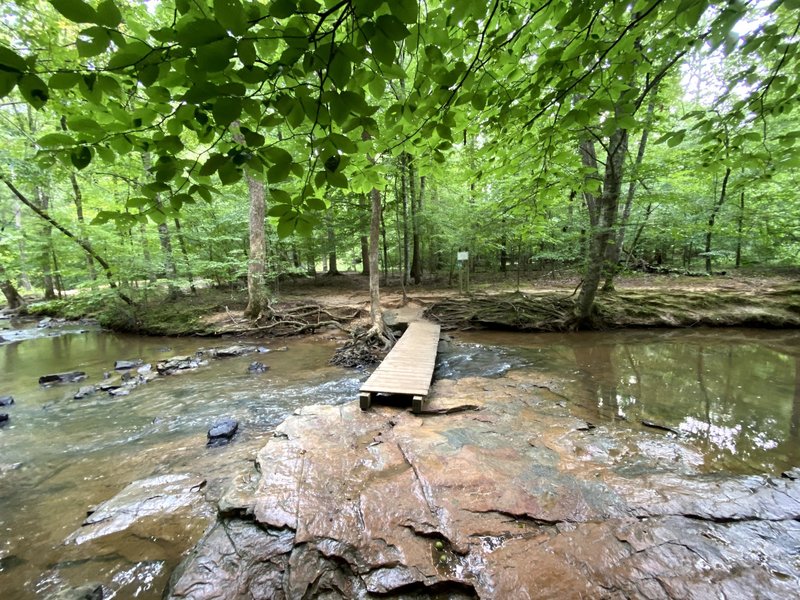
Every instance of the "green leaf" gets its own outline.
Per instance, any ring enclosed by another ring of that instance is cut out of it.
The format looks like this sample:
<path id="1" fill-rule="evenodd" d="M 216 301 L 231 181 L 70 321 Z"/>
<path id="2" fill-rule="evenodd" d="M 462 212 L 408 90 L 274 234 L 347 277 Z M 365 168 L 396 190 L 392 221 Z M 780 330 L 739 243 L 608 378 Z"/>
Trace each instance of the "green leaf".
<path id="1" fill-rule="evenodd" d="M 71 21 L 78 23 L 94 23 L 97 19 L 97 13 L 90 5 L 80 0 L 49 0 L 52 5 L 58 12 Z"/>
<path id="2" fill-rule="evenodd" d="M 369 45 L 373 56 L 377 61 L 386 65 L 393 65 L 396 54 L 396 47 L 394 43 L 385 36 L 377 32 L 369 41 Z"/>
<path id="3" fill-rule="evenodd" d="M 292 210 L 291 204 L 285 204 L 281 203 L 279 204 L 275 204 L 268 210 L 267 215 L 271 217 L 276 217 L 280 218 L 287 213 Z"/>
<path id="4" fill-rule="evenodd" d="M 267 172 L 267 178 L 270 183 L 274 183 L 282 181 L 288 178 L 291 165 L 286 163 L 279 163 L 271 166 Z"/>
<path id="5" fill-rule="evenodd" d="M 238 97 L 220 97 L 215 102 L 212 109 L 212 113 L 217 124 L 225 126 L 229 125 L 234 121 L 238 119 L 242 111 L 242 100 Z"/>
<path id="6" fill-rule="evenodd" d="M 239 181 L 242 177 L 243 173 L 242 169 L 237 167 L 233 162 L 228 161 L 219 169 L 218 174 L 221 182 L 225 185 L 229 185 Z"/>
<path id="7" fill-rule="evenodd" d="M 77 38 L 76 45 L 80 57 L 90 57 L 98 55 L 102 53 L 107 49 L 110 42 L 110 38 L 102 27 L 92 27 L 81 32 L 80 35 L 88 39 Z"/>
<path id="8" fill-rule="evenodd" d="M 328 71 L 328 73 L 336 86 L 341 89 L 345 87 L 350 80 L 351 70 L 351 63 L 348 57 L 341 51 L 336 51 L 331 61 Z"/>
<path id="9" fill-rule="evenodd" d="M 388 2 L 391 13 L 400 20 L 405 23 L 416 23 L 418 12 L 418 0 L 392 0 Z"/>
<path id="10" fill-rule="evenodd" d="M 61 133 L 52 133 L 40 137 L 37 141 L 37 145 L 46 148 L 69 146 L 73 146 L 75 144 L 75 140 L 69 135 Z"/>
<path id="11" fill-rule="evenodd" d="M 305 203 L 307 207 L 311 210 L 323 211 L 327 209 L 327 205 L 324 200 L 315 197 L 305 198 Z"/>
<path id="12" fill-rule="evenodd" d="M 340 172 L 333 172 L 326 170 L 325 175 L 326 180 L 331 186 L 344 189 L 348 188 L 348 181 L 346 177 Z"/>
<path id="13" fill-rule="evenodd" d="M 270 16 L 277 18 L 286 18 L 291 16 L 295 13 L 297 6 L 296 2 L 293 0 L 274 0 L 270 6 L 269 11 Z"/>
<path id="14" fill-rule="evenodd" d="M 36 75 L 28 74 L 23 76 L 18 82 L 18 87 L 23 96 L 28 103 L 35 108 L 39 109 L 43 107 L 49 98 L 49 93 L 48 88 L 44 81 Z"/>
<path id="15" fill-rule="evenodd" d="M 228 161 L 227 156 L 220 154 L 212 154 L 209 158 L 199 170 L 199 175 L 204 176 L 208 176 L 212 175 L 224 164 Z"/>
<path id="16" fill-rule="evenodd" d="M 293 161 L 293 156 L 284 149 L 274 146 L 263 149 L 264 154 L 268 160 L 276 164 L 290 165 Z"/>
<path id="17" fill-rule="evenodd" d="M 237 54 L 239 59 L 245 66 L 250 67 L 254 64 L 258 57 L 257 54 L 254 41 L 251 39 L 243 39 L 238 42 Z"/>
<path id="18" fill-rule="evenodd" d="M 278 238 L 283 239 L 291 235 L 294 232 L 296 220 L 293 216 L 293 218 L 284 220 L 283 218 L 278 222 L 277 229 Z"/>
<path id="19" fill-rule="evenodd" d="M 80 146 L 79 148 L 75 148 L 70 154 L 70 159 L 72 163 L 78 170 L 82 170 L 89 165 L 92 159 L 92 154 L 91 149 L 87 146 Z"/>
<path id="20" fill-rule="evenodd" d="M 112 70 L 121 69 L 135 65 L 141 62 L 144 58 L 153 53 L 154 49 L 146 43 L 137 41 L 126 45 L 111 57 L 108 64 L 108 68 Z"/>
<path id="21" fill-rule="evenodd" d="M 96 12 L 97 14 L 95 22 L 101 25 L 111 28 L 115 28 L 122 22 L 122 16 L 119 10 L 113 1 L 114 0 L 103 0 L 98 6 Z"/>
<path id="22" fill-rule="evenodd" d="M 248 27 L 243 7 L 240 0 L 214 0 L 214 15 L 218 22 L 224 27 L 236 35 L 241 35 L 245 33 Z"/>
<path id="23" fill-rule="evenodd" d="M 4 45 L 0 45 L 0 71 L 13 71 L 21 73 L 27 70 L 27 66 L 25 60 L 14 51 Z"/>
<path id="24" fill-rule="evenodd" d="M 0 70 L 0 98 L 7 96 L 14 88 L 19 77 L 19 73 Z"/>
<path id="25" fill-rule="evenodd" d="M 196 52 L 197 66 L 202 70 L 208 72 L 217 72 L 225 69 L 236 52 L 237 48 L 236 41 L 230 37 L 212 42 L 197 48 Z"/>
<path id="26" fill-rule="evenodd" d="M 685 130 L 681 130 L 674 133 L 667 141 L 667 145 L 671 148 L 676 146 L 680 144 L 683 140 L 685 136 Z"/>
<path id="27" fill-rule="evenodd" d="M 396 41 L 401 41 L 410 35 L 410 32 L 404 24 L 396 17 L 392 15 L 381 15 L 376 20 L 376 26 L 388 39 Z"/>
<path id="28" fill-rule="evenodd" d="M 216 21 L 209 19 L 199 19 L 185 23 L 178 31 L 176 38 L 179 43 L 185 47 L 199 47 L 212 42 L 223 39 L 228 36 L 226 30 Z"/>

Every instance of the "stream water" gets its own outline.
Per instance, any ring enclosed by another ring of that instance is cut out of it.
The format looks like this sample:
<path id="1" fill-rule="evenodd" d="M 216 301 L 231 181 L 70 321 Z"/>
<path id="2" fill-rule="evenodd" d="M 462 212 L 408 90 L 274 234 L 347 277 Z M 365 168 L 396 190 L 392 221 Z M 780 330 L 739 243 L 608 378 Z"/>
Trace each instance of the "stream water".
<path id="1" fill-rule="evenodd" d="M 170 473 L 193 473 L 221 487 L 235 474 L 252 467 L 253 458 L 278 423 L 300 406 L 317 403 L 340 404 L 354 399 L 365 373 L 328 366 L 335 342 L 316 339 L 265 344 L 273 351 L 265 354 L 215 360 L 194 371 L 163 378 L 134 389 L 129 396 L 114 397 L 101 393 L 76 401 L 72 396 L 82 384 L 99 382 L 118 359 L 141 359 L 151 363 L 206 347 L 222 347 L 226 341 L 136 337 L 74 327 L 47 330 L 0 320 L 0 395 L 13 394 L 17 403 L 0 409 L 11 418 L 0 431 L 0 596 L 5 599 L 47 597 L 63 589 L 91 581 L 102 582 L 115 598 L 160 598 L 172 569 L 206 527 L 211 508 L 201 509 L 193 520 L 180 522 L 175 532 L 155 540 L 127 533 L 80 545 L 63 543 L 78 528 L 91 507 L 112 497 L 134 480 Z M 462 334 L 441 348 L 436 377 L 501 376 L 510 369 L 525 371 L 564 398 L 577 415 L 594 422 L 641 429 L 643 421 L 673 429 L 676 433 L 654 430 L 658 435 L 673 435 L 698 446 L 705 457 L 705 469 L 742 473 L 779 471 L 800 465 L 800 333 L 792 331 L 696 330 L 688 331 L 641 331 L 572 335 L 485 333 Z M 230 446 L 205 448 L 207 428 L 222 416 L 238 419 L 243 427 Z M 43 387 L 36 384 L 40 374 L 72 370 L 86 371 L 87 382 Z M 259 359 L 271 368 L 265 374 L 246 374 L 250 361 Z"/>

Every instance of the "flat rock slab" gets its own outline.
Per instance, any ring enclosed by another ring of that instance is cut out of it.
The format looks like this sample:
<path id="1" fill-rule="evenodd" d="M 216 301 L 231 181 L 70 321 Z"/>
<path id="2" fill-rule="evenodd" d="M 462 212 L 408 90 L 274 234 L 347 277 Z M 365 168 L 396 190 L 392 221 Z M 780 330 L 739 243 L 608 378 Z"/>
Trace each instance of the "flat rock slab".
<path id="1" fill-rule="evenodd" d="M 38 382 L 41 385 L 47 385 L 77 382 L 86 378 L 85 372 L 79 371 L 74 371 L 72 372 L 67 372 L 43 375 L 39 377 Z"/>
<path id="2" fill-rule="evenodd" d="M 133 482 L 111 499 L 97 506 L 84 521 L 83 526 L 68 537 L 66 542 L 79 544 L 128 529 L 132 528 L 135 523 L 151 517 L 163 518 L 167 515 L 192 512 L 205 500 L 201 491 L 206 481 L 196 476 L 185 474 L 169 474 L 150 478 Z"/>
<path id="3" fill-rule="evenodd" d="M 368 598 L 372 597 L 523 598 L 793 598 L 800 583 L 800 481 L 786 477 L 726 477 L 701 473 L 702 457 L 694 448 L 655 432 L 588 425 L 557 404 L 559 398 L 515 375 L 500 379 L 467 379 L 436 383 L 426 413 L 418 416 L 385 406 L 363 413 L 356 404 L 305 407 L 284 422 L 257 457 L 262 475 L 252 492 L 243 486 L 226 498 L 226 512 L 175 575 L 171 598 Z"/>

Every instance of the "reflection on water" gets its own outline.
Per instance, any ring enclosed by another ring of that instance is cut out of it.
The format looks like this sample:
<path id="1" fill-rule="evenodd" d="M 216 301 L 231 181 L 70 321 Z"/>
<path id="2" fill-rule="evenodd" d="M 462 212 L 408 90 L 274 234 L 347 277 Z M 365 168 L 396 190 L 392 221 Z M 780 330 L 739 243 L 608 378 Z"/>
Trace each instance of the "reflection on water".
<path id="1" fill-rule="evenodd" d="M 697 444 L 705 455 L 707 469 L 747 473 L 763 471 L 777 473 L 800 464 L 800 331 L 722 330 L 699 330 L 607 332 L 563 335 L 477 333 L 462 336 L 466 341 L 497 345 L 505 357 L 512 353 L 531 364 L 528 368 L 562 382 L 564 395 L 572 400 L 574 409 L 587 419 L 637 427 L 644 421 L 677 430 L 682 437 Z"/>
<path id="2" fill-rule="evenodd" d="M 129 396 L 116 397 L 100 392 L 77 401 L 72 397 L 80 386 L 99 382 L 118 359 L 141 359 L 151 363 L 176 355 L 191 354 L 201 347 L 225 346 L 225 340 L 150 338 L 95 331 L 57 336 L 57 331 L 30 329 L 13 335 L 8 327 L 1 334 L 18 341 L 0 344 L 0 395 L 11 394 L 17 403 L 0 411 L 10 413 L 11 420 L 0 432 L 0 596 L 4 600 L 48 595 L 61 588 L 100 580 L 120 598 L 159 598 L 172 568 L 195 538 L 201 534 L 205 521 L 198 518 L 197 532 L 187 526 L 171 541 L 112 536 L 108 539 L 75 546 L 63 546 L 64 539 L 80 526 L 89 508 L 112 497 L 132 481 L 166 473 L 191 472 L 211 480 L 229 478 L 248 466 L 275 426 L 296 408 L 313 403 L 337 404 L 354 399 L 364 374 L 327 365 L 335 344 L 321 340 L 281 342 L 288 350 L 213 361 L 206 367 L 156 380 L 133 390 Z M 206 450 L 206 431 L 213 422 L 226 416 L 240 420 L 241 429 L 231 446 Z M 37 384 L 40 374 L 82 370 L 89 376 L 84 382 L 43 388 Z M 247 374 L 247 365 L 256 358 L 271 367 L 265 374 Z"/>

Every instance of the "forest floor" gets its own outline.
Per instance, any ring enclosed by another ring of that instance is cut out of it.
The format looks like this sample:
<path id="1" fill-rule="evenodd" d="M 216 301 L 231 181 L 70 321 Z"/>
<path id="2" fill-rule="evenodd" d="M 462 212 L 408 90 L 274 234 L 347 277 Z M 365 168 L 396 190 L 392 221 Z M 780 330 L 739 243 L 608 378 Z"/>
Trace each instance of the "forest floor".
<path id="1" fill-rule="evenodd" d="M 247 319 L 243 314 L 247 298 L 244 286 L 223 289 L 199 285 L 196 294 L 185 290 L 168 292 L 165 286 L 152 286 L 138 291 L 137 305 L 132 308 L 114 300 L 108 289 L 100 293 L 89 291 L 46 303 L 29 303 L 29 313 L 69 318 L 94 317 L 111 329 L 158 335 L 202 335 L 281 336 L 313 333 L 329 328 L 349 332 L 367 323 L 369 307 L 368 278 L 354 273 L 282 280 L 272 291 L 272 304 L 257 320 Z M 800 327 L 800 273 L 789 272 L 721 274 L 713 277 L 641 274 L 617 277 L 615 292 L 597 294 L 594 328 L 723 326 Z M 528 273 L 519 278 L 511 273 L 472 273 L 469 293 L 460 289 L 457 276 L 451 282 L 446 275 L 424 280 L 422 284 L 403 287 L 398 277 L 381 284 L 381 299 L 389 325 L 423 316 L 440 322 L 444 329 L 509 329 L 527 331 L 566 331 L 574 328 L 574 305 L 580 280 L 577 275 Z"/>

